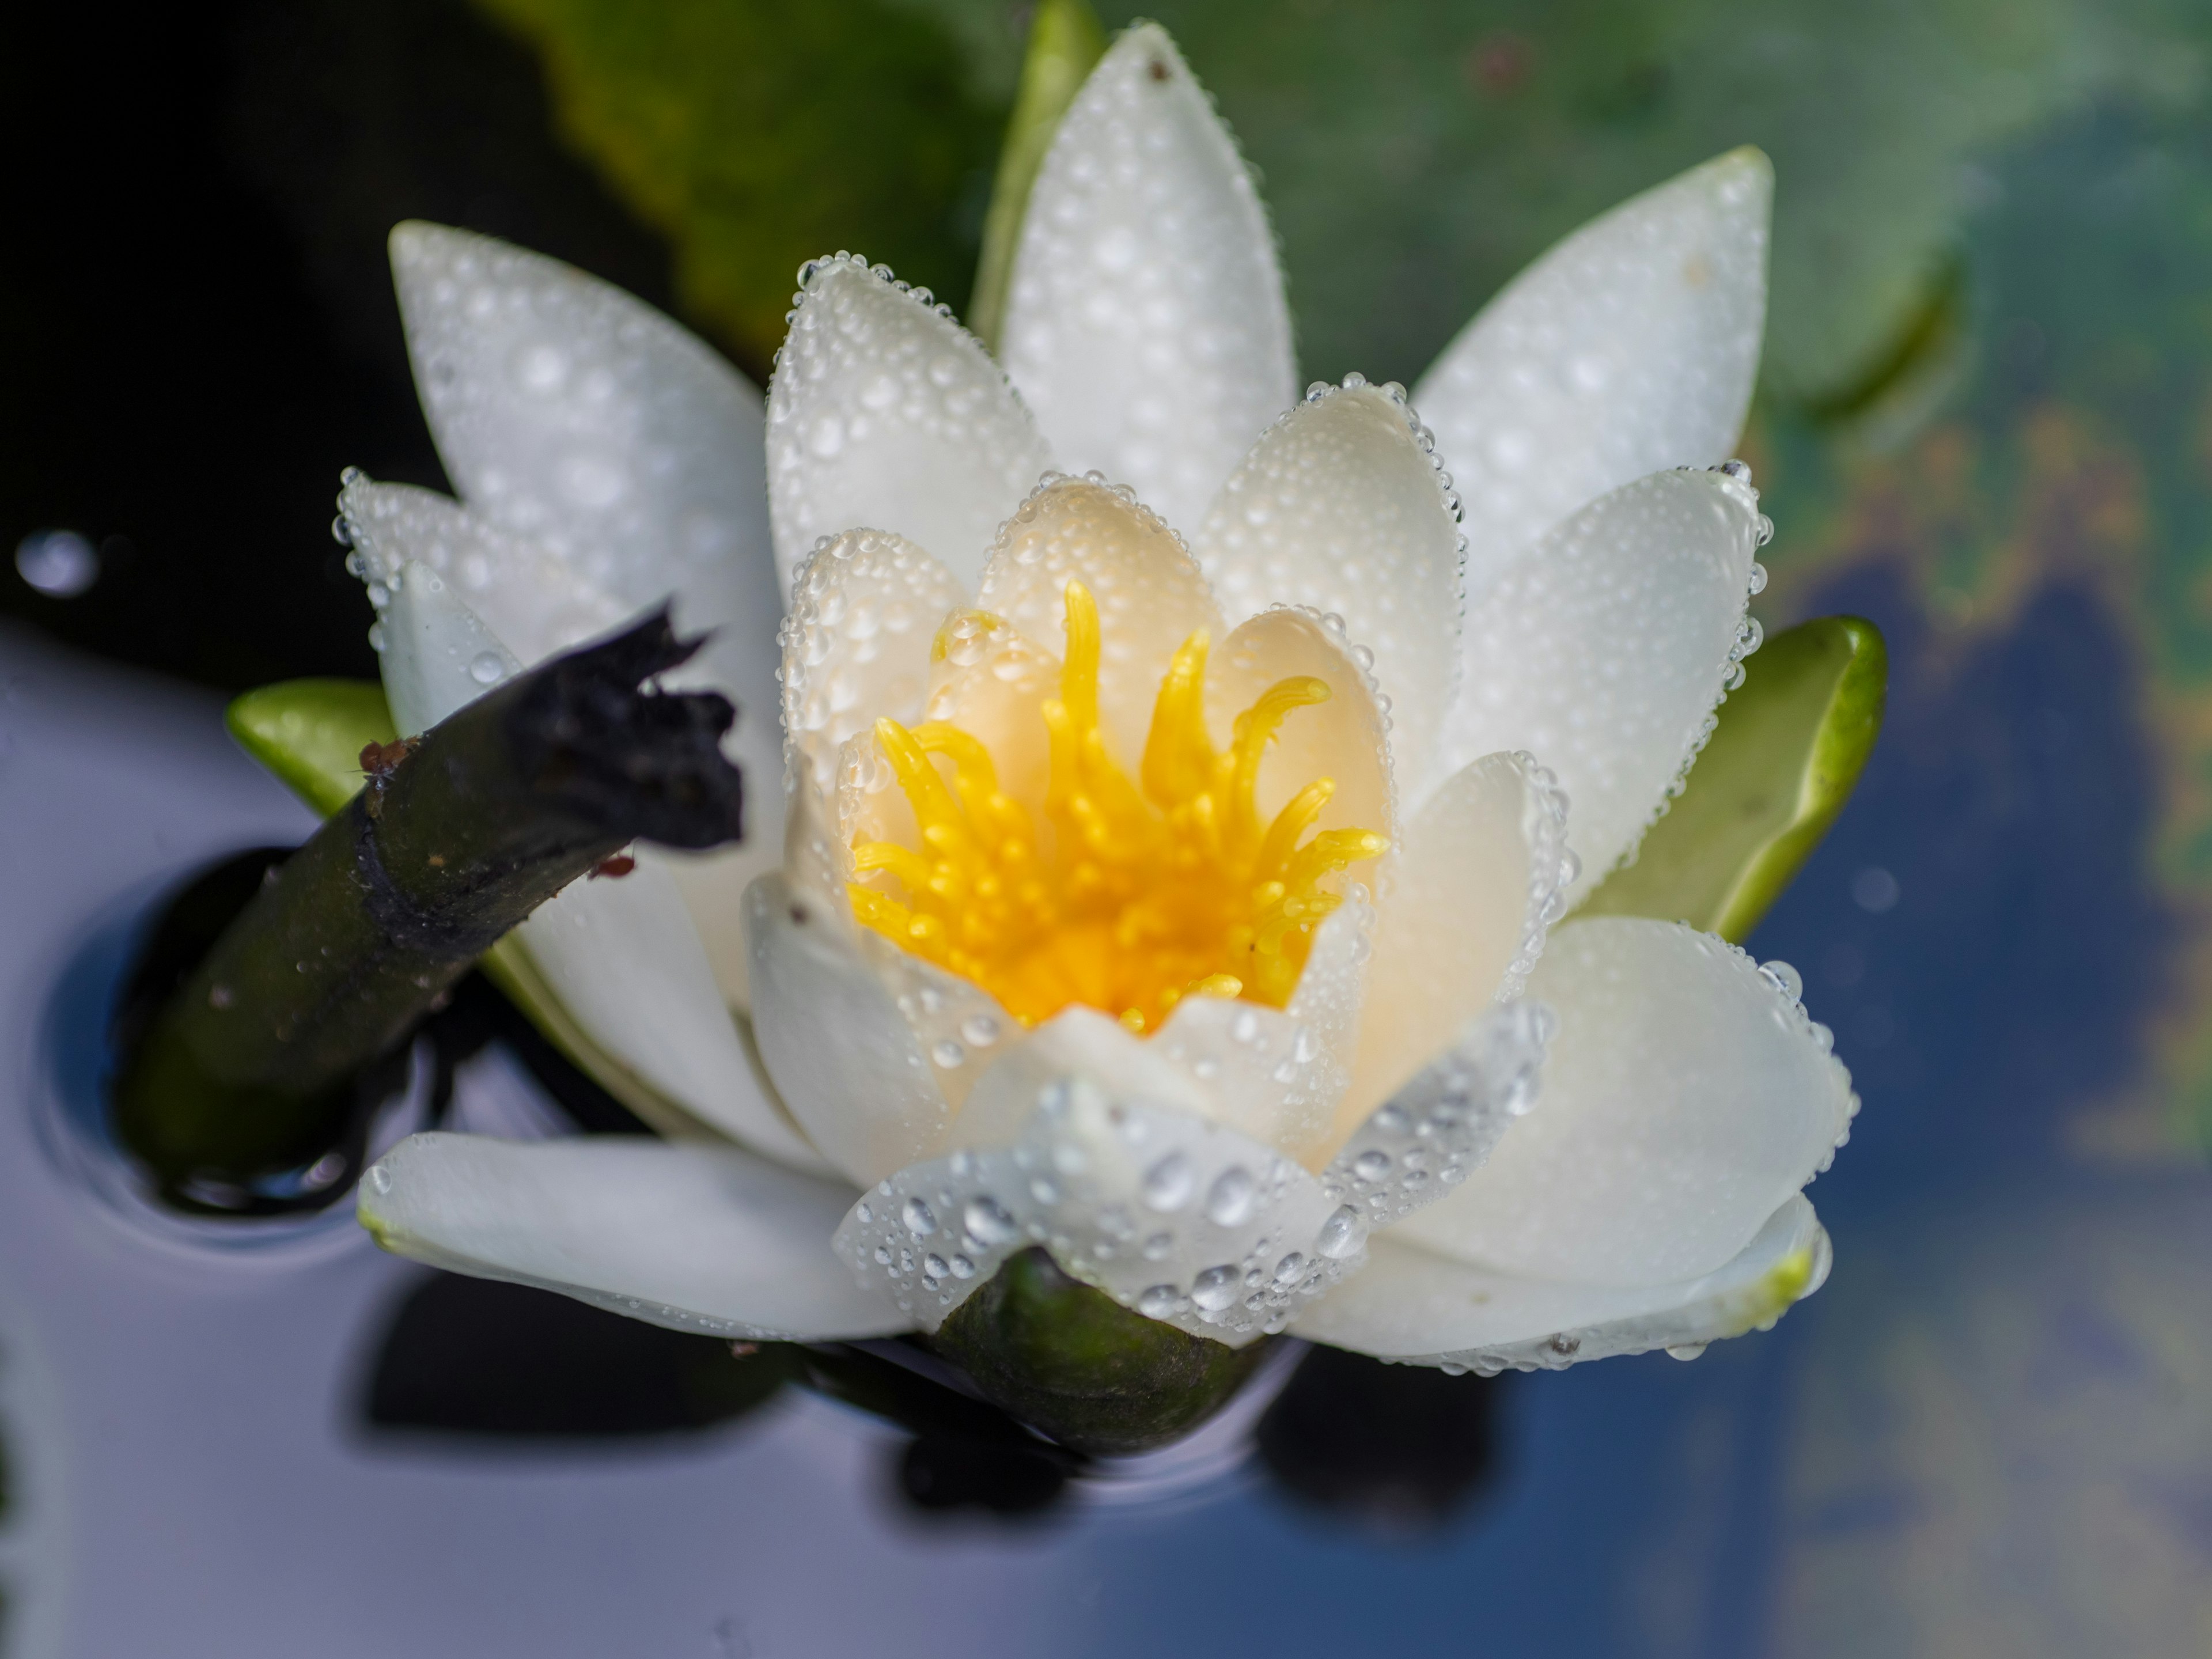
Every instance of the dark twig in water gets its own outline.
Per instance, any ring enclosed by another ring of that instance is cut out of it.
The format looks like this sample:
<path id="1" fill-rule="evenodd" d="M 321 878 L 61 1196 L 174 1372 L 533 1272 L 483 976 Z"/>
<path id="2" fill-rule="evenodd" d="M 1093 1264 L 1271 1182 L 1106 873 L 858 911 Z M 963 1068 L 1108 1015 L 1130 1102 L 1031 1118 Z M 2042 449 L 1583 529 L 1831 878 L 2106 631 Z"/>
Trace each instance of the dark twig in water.
<path id="1" fill-rule="evenodd" d="M 678 640 L 665 609 L 618 635 L 547 662 L 489 693 L 420 737 L 364 751 L 365 788 L 270 877 L 126 1054 L 114 1097 L 119 1132 L 166 1186 L 241 1184 L 311 1162 L 334 1142 L 352 1106 L 351 1077 L 398 1044 L 484 951 L 562 887 L 592 872 L 619 872 L 621 850 L 637 839 L 700 850 L 737 840 L 741 830 L 742 781 L 719 746 L 736 710 L 715 693 L 663 693 L 644 683 L 689 659 L 699 642 Z"/>

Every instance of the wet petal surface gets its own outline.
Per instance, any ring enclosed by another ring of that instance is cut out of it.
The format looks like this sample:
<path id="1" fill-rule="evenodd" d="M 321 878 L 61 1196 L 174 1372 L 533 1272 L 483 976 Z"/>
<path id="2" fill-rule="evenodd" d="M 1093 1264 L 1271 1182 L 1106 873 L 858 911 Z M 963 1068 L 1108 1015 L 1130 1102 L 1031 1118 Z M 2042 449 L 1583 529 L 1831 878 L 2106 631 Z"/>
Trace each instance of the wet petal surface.
<path id="1" fill-rule="evenodd" d="M 897 533 L 927 550 L 972 588 L 997 529 L 1051 462 L 1045 441 L 1000 370 L 975 339 L 921 297 L 854 259 L 815 261 L 804 282 L 769 392 L 767 451 L 777 567 L 787 590 L 818 538 L 860 526 Z"/>
<path id="2" fill-rule="evenodd" d="M 1050 438 L 1062 465 L 1127 483 L 1177 526 L 1193 526 L 1238 459 L 1295 395 L 1291 333 L 1272 238 L 1258 195 L 1229 134 L 1164 30 L 1141 23 L 1124 33 L 1097 67 L 1064 118 L 1031 192 L 1014 269 L 1002 345 L 1009 373 Z"/>
<path id="3" fill-rule="evenodd" d="M 1239 622 L 1279 602 L 1343 616 L 1353 647 L 1370 653 L 1375 677 L 1391 702 L 1394 753 L 1408 793 L 1417 788 L 1458 676 L 1462 538 L 1433 455 L 1399 391 L 1348 382 L 1344 387 L 1317 387 L 1267 431 L 1240 464 L 1209 509 L 1194 549 L 1230 621 Z"/>
<path id="4" fill-rule="evenodd" d="M 1483 309 L 1424 375 L 1414 394 L 1462 497 L 1470 544 L 1470 591 L 1480 597 L 1522 548 L 1584 502 L 1662 467 L 1716 465 L 1733 453 L 1756 376 L 1765 313 L 1772 167 L 1758 150 L 1739 149 L 1686 173 L 1594 220 L 1539 258 Z"/>
<path id="5" fill-rule="evenodd" d="M 736 1149 L 610 1136 L 514 1144 L 476 1135 L 428 1133 L 410 1137 L 374 1165 L 360 1185 L 360 1218 L 386 1249 L 451 1271 L 538 1286 L 670 1328 L 750 1340 L 850 1338 L 894 1334 L 909 1323 L 884 1298 L 868 1294 L 830 1251 L 830 1237 L 852 1195 L 850 1187 L 781 1169 Z"/>
<path id="6" fill-rule="evenodd" d="M 1751 637 L 1742 633 L 1759 526 L 1756 496 L 1746 483 L 1722 471 L 1657 472 L 1590 504 L 1545 536 L 1516 561 L 1468 617 L 1467 670 L 1443 749 L 1448 768 L 1497 750 L 1526 750 L 1554 771 L 1571 803 L 1568 840 L 1582 866 L 1568 893 L 1570 905 L 1628 852 L 1660 811 L 1704 740 L 1728 674 Z"/>
<path id="7" fill-rule="evenodd" d="M 1825 1029 L 1813 1024 L 1794 996 L 1794 975 L 1785 968 L 1761 969 L 1736 947 L 1676 924 L 1622 917 L 1570 921 L 1556 932 L 1530 980 L 1529 996 L 1551 1008 L 1559 1022 L 1544 1071 L 1542 1101 L 1453 1196 L 1406 1221 L 1405 1234 L 1436 1253 L 1528 1277 L 1629 1285 L 1664 1284 L 1713 1272 L 1741 1251 L 1774 1212 L 1826 1165 L 1845 1133 L 1857 1103 Z"/>

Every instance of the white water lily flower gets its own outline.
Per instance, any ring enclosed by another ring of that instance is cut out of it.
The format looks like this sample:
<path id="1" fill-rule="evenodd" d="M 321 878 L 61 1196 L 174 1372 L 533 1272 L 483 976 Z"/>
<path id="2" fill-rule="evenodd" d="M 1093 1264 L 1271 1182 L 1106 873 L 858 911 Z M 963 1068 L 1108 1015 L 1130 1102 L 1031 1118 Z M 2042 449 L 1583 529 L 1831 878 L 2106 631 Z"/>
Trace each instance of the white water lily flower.
<path id="1" fill-rule="evenodd" d="M 1765 525 L 1732 448 L 1750 395 L 1763 320 L 1769 169 L 1754 151 L 1729 155 L 1629 202 L 1553 248 L 1479 314 L 1408 398 L 1354 377 L 1297 398 L 1289 322 L 1265 215 L 1228 134 L 1163 31 L 1139 25 L 1109 50 L 1067 113 L 1032 191 L 998 362 L 924 293 L 844 254 L 806 267 L 768 402 L 666 320 L 590 277 L 482 238 L 416 225 L 394 234 L 397 276 L 425 410 L 465 503 L 353 478 L 342 510 L 378 598 L 386 680 L 402 729 L 428 726 L 502 676 L 674 593 L 681 624 L 720 630 L 694 678 L 732 691 L 752 779 L 772 777 L 765 712 L 781 703 L 784 800 L 762 800 L 746 852 L 574 887 L 525 926 L 530 957 L 582 1034 L 700 1127 L 670 1142 L 413 1137 L 369 1172 L 361 1213 L 387 1247 L 456 1270 L 545 1285 L 667 1324 L 751 1337 L 837 1338 L 933 1328 L 1011 1254 L 1033 1243 L 1139 1313 L 1236 1345 L 1281 1328 L 1387 1357 L 1494 1369 L 1699 1343 L 1768 1322 L 1826 1274 L 1827 1243 L 1800 1191 L 1839 1144 L 1856 1101 L 1788 970 L 1671 922 L 1559 917 L 1632 848 L 1684 776 L 1755 630 L 1744 617 Z"/>

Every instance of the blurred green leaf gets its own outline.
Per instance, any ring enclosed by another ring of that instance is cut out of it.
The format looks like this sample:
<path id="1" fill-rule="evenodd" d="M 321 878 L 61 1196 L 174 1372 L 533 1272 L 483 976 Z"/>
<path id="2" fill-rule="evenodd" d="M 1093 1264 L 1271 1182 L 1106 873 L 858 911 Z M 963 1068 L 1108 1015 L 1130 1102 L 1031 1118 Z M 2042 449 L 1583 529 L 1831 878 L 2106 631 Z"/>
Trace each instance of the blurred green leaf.
<path id="1" fill-rule="evenodd" d="M 787 5 L 757 0 L 478 0 L 479 7 L 538 49 L 564 136 L 673 246 L 682 307 L 723 340 L 752 374 L 763 375 L 781 337 L 797 266 L 814 256 L 848 247 L 892 264 L 905 279 L 954 295 L 966 290 L 1004 107 L 975 96 L 949 29 L 913 8 L 872 0 L 842 0 L 838 5 Z"/>
<path id="2" fill-rule="evenodd" d="M 1775 635 L 1746 662 L 1747 681 L 1720 708 L 1718 726 L 1690 775 L 1686 791 L 1647 834 L 1635 863 L 1613 872 L 1592 892 L 1579 914 L 1638 915 L 1683 921 L 1739 943 L 1749 934 L 1822 839 L 1850 795 L 1881 726 L 1887 656 L 1879 630 L 1861 617 L 1817 618 Z"/>
<path id="3" fill-rule="evenodd" d="M 1013 111 L 1000 155 L 992 199 L 984 226 L 981 260 L 965 321 L 971 331 L 994 351 L 997 348 L 1015 253 L 1030 191 L 1063 115 L 1105 48 L 1105 33 L 1085 0 L 1042 0 L 1036 8 Z"/>
<path id="4" fill-rule="evenodd" d="M 319 814 L 326 817 L 340 810 L 363 785 L 360 753 L 369 743 L 389 744 L 398 737 L 381 684 L 371 681 L 311 678 L 281 683 L 246 692 L 228 706 L 227 726 L 240 745 Z"/>

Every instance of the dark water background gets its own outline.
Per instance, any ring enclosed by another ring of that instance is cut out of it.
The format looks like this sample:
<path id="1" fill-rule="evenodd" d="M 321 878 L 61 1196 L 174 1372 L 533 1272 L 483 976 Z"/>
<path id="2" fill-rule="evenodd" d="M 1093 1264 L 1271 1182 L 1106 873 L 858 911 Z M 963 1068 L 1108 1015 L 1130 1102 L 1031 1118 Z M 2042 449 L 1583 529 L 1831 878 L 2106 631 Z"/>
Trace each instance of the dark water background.
<path id="1" fill-rule="evenodd" d="M 2204 1170 L 2212 747 L 2212 27 L 2185 6 L 1867 8 L 1842 21 L 1813 5 L 1330 5 L 1164 11 L 1267 178 L 1310 373 L 1413 376 L 1473 306 L 1552 238 L 1620 196 L 1739 141 L 1777 155 L 1780 196 L 1768 373 L 1747 447 L 1778 526 L 1766 621 L 1850 610 L 1877 620 L 1893 653 L 1889 726 L 1852 805 L 1752 945 L 1797 963 L 1867 1102 L 1850 1144 L 1812 1192 L 1838 1252 L 1830 1285 L 1766 1336 L 1501 1382 L 1316 1369 L 1293 1381 L 1256 1462 L 1171 1490 L 1110 1495 L 786 1388 L 760 1410 L 719 1351 L 526 1293 L 456 1289 L 331 1232 L 254 1259 L 118 1226 L 14 1123 L 0 1184 L 0 1438 L 8 1454 L 0 1644 L 11 1653 L 1023 1654 L 1446 1652 L 1489 1656 L 2177 1655 L 2203 1652 L 2212 1621 L 2212 1194 Z M 211 696 L 101 659 L 228 690 L 298 673 L 372 673 L 368 609 L 325 532 L 337 468 L 436 484 L 380 256 L 383 230 L 403 216 L 468 224 L 570 259 L 689 318 L 760 378 L 784 295 L 743 278 L 854 245 L 952 295 L 964 290 L 1019 19 L 957 0 L 825 7 L 803 27 L 772 6 L 673 3 L 655 19 L 702 20 L 684 73 L 593 3 L 46 6 L 17 19 L 0 74 L 8 236 L 0 253 L 0 545 L 62 528 L 97 549 L 97 580 L 62 599 L 0 568 L 0 832 L 10 1121 L 66 1088 L 67 1008 L 88 1004 L 146 895 L 207 855 L 303 833 L 304 817 L 223 744 Z M 708 136 L 753 161 L 625 149 L 624 109 L 741 87 Z M 478 1110 L 542 1111 L 497 1043 L 478 1058 Z M 639 192 L 635 168 L 685 164 L 697 187 L 676 207 Z M 927 118 L 942 142 L 907 153 L 878 126 Z"/>

